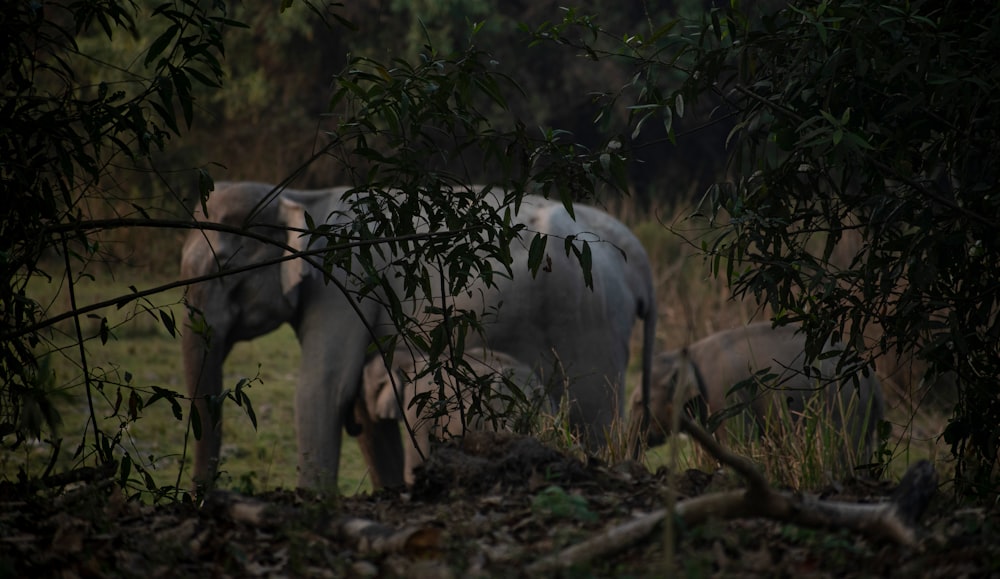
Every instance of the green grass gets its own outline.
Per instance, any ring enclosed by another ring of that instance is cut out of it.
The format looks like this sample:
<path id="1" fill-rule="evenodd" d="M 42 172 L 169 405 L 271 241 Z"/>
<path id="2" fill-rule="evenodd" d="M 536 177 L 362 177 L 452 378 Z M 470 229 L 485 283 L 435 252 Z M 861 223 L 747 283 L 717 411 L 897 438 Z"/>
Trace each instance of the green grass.
<path id="1" fill-rule="evenodd" d="M 179 479 L 181 489 L 190 486 L 191 449 L 184 453 L 188 413 L 187 401 L 179 400 L 184 419 L 177 420 L 167 400 L 161 399 L 145 407 L 137 421 L 125 423 L 112 412 L 119 392 L 125 399 L 117 415 L 124 417 L 132 389 L 148 401 L 155 386 L 184 394 L 180 340 L 169 335 L 160 321 L 141 308 L 102 311 L 112 329 L 106 345 L 97 340 L 100 319 L 83 319 L 84 336 L 93 338 L 86 341 L 86 360 L 92 376 L 100 377 L 103 384 L 92 390 L 95 411 L 105 432 L 113 433 L 124 427 L 121 449 L 148 469 L 157 485 L 176 485 L 182 463 L 186 469 Z M 294 425 L 294 391 L 299 369 L 300 351 L 292 329 L 287 325 L 264 337 L 236 345 L 224 368 L 224 386 L 232 389 L 241 378 L 253 379 L 248 393 L 259 424 L 256 431 L 244 410 L 228 401 L 224 408 L 224 435 L 220 481 L 223 488 L 264 490 L 295 487 L 297 458 Z M 93 432 L 85 426 L 89 415 L 79 352 L 72 347 L 73 324 L 64 321 L 51 336 L 54 353 L 49 356 L 57 387 L 53 397 L 63 422 L 57 433 L 64 440 L 55 471 L 81 464 L 72 456 L 85 432 L 87 444 L 93 445 Z M 49 445 L 34 443 L 0 453 L 0 476 L 13 480 L 20 468 L 34 475 L 43 472 L 52 455 Z M 119 272 L 124 282 L 83 280 L 77 288 L 77 303 L 83 305 L 129 293 L 128 284 L 136 284 L 140 290 L 170 280 L 160 277 L 130 278 L 127 272 Z M 365 464 L 353 439 L 344 438 L 339 488 L 345 495 L 370 490 Z M 69 308 L 67 291 L 56 284 L 38 283 L 32 286 L 32 296 L 44 303 L 51 303 L 53 315 Z M 179 325 L 186 312 L 180 302 L 183 290 L 175 290 L 153 297 L 151 305 L 170 309 Z"/>

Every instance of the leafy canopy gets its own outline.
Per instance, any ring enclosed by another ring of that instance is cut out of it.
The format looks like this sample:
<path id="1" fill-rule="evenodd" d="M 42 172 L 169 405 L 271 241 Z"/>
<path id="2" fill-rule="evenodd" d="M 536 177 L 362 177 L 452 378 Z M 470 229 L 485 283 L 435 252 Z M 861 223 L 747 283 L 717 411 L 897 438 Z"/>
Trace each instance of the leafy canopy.
<path id="1" fill-rule="evenodd" d="M 696 24 L 674 22 L 645 34 L 609 35 L 592 20 L 572 16 L 540 37 L 568 43 L 573 27 L 594 30 L 594 38 L 620 38 L 617 54 L 634 60 L 642 71 L 631 81 L 639 96 L 632 107 L 641 123 L 657 110 L 668 128 L 685 103 L 708 100 L 737 122 L 728 139 L 731 180 L 709 187 L 702 206 L 720 228 L 720 236 L 703 246 L 716 271 L 727 274 L 737 296 L 750 296 L 771 306 L 781 322 L 802 322 L 809 335 L 809 353 L 815 355 L 830 336 L 844 334 L 861 356 L 912 351 L 927 362 L 930 375 L 954 372 L 960 391 L 954 417 L 943 435 L 959 459 L 958 475 L 962 490 L 990 492 L 1000 448 L 1000 403 L 995 380 L 1000 373 L 1000 264 L 998 166 L 1000 72 L 994 64 L 1000 45 L 1000 8 L 994 3 L 928 2 L 893 3 L 858 0 L 847 2 L 793 2 L 777 10 L 759 13 L 734 1 L 729 8 L 712 10 Z M 681 73 L 684 81 L 669 87 L 659 79 Z M 850 246 L 846 263 L 835 257 Z"/>

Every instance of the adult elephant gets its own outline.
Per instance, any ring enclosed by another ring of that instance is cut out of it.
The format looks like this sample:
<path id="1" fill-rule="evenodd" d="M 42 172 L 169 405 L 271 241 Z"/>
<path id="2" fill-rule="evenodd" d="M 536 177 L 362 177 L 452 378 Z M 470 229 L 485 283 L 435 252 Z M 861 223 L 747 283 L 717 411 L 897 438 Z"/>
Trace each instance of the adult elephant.
<path id="1" fill-rule="evenodd" d="M 336 227 L 356 219 L 345 198 L 346 188 L 311 191 L 284 190 L 273 197 L 274 186 L 259 182 L 218 183 L 205 208 L 196 212 L 197 220 L 247 228 L 264 239 L 209 229 L 192 231 L 184 246 L 181 273 L 187 279 L 229 269 L 237 272 L 191 286 L 187 302 L 201 312 L 211 330 L 209 338 L 188 328 L 182 343 L 186 385 L 200 413 L 202 435 L 195 448 L 194 478 L 197 485 L 212 484 L 221 447 L 221 420 L 213 421 L 205 400 L 221 393 L 223 362 L 235 343 L 269 333 L 287 321 L 293 326 L 302 349 L 302 363 L 295 401 L 297 429 L 299 486 L 314 488 L 336 488 L 343 428 L 352 412 L 359 412 L 363 430 L 358 438 L 375 486 L 403 484 L 403 456 L 398 426 L 395 422 L 367 420 L 355 405 L 374 327 L 381 335 L 396 332 L 379 295 L 355 301 L 301 259 L 281 260 L 286 246 L 301 247 L 304 240 L 297 231 L 306 228 L 306 215 Z M 570 422 L 591 449 L 605 444 L 605 434 L 624 412 L 624 381 L 631 331 L 636 317 L 643 319 L 643 382 L 648 389 L 656 315 L 651 271 L 646 253 L 627 227 L 600 210 L 576 205 L 574 219 L 561 204 L 529 195 L 521 204 L 514 218 L 530 233 L 511 244 L 513 277 L 495 276 L 495 287 L 480 287 L 450 298 L 456 308 L 483 312 L 483 335 L 470 336 L 467 346 L 503 351 L 535 369 L 541 383 L 557 386 L 548 391 L 552 400 L 568 399 Z M 551 245 L 536 277 L 526 270 L 531 231 L 561 238 Z M 578 259 L 565 255 L 562 240 L 570 236 L 590 242 L 592 289 L 586 286 Z M 335 269 L 332 276 L 346 288 L 358 285 L 345 271 Z M 423 312 L 429 295 L 411 302 L 412 312 Z M 392 283 L 401 283 L 391 272 L 385 277 Z M 435 279 L 428 287 L 442 287 Z M 384 265 L 391 268 L 391 254 Z"/>

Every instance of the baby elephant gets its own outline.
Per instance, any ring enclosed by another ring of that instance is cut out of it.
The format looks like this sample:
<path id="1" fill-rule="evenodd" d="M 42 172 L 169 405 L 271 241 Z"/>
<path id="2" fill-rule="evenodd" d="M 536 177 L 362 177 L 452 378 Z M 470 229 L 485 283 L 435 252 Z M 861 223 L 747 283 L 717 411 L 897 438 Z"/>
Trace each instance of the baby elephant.
<path id="1" fill-rule="evenodd" d="M 478 389 L 470 384 L 456 384 L 455 378 L 441 370 L 443 385 L 435 381 L 434 373 L 423 374 L 428 364 L 404 349 L 396 349 L 392 361 L 396 390 L 382 358 L 375 358 L 364 368 L 363 383 L 364 403 L 373 419 L 400 420 L 404 417 L 414 436 L 404 433 L 404 479 L 407 485 L 414 484 L 414 469 L 428 456 L 431 434 L 437 439 L 462 435 L 465 429 L 477 430 L 509 429 L 524 412 L 544 398 L 537 378 L 530 368 L 503 353 L 477 348 L 466 351 L 467 370 L 480 380 Z M 511 391 L 509 384 L 514 385 L 523 396 Z M 462 392 L 460 407 L 456 387 Z M 465 415 L 465 428 L 461 418 Z"/>
<path id="2" fill-rule="evenodd" d="M 877 440 L 877 426 L 884 417 L 883 389 L 873 370 L 865 376 L 859 372 L 857 389 L 852 376 L 835 379 L 837 356 L 816 362 L 810 369 L 811 377 L 804 373 L 805 336 L 793 325 L 772 328 L 768 321 L 713 334 L 689 346 L 686 357 L 688 364 L 684 367 L 685 353 L 675 350 L 660 354 L 654 360 L 650 398 L 650 425 L 645 438 L 651 447 L 663 443 L 671 422 L 672 403 L 678 383 L 691 390 L 681 399 L 691 402 L 703 421 L 708 412 L 718 412 L 730 406 L 742 404 L 749 412 L 750 423 L 759 434 L 768 432 L 767 418 L 780 416 L 784 407 L 793 418 L 801 416 L 808 402 L 810 411 L 828 412 L 838 433 L 843 431 L 849 439 L 839 442 L 845 467 L 859 463 L 849 459 L 857 457 L 862 465 L 869 462 Z M 642 393 L 638 390 L 633 393 L 631 403 L 633 416 L 642 416 Z M 726 397 L 734 385 L 756 376 L 756 388 L 741 388 Z M 821 391 L 826 396 L 819 404 L 812 398 Z M 827 344 L 825 351 L 839 348 Z M 718 436 L 724 440 L 727 435 L 723 430 Z"/>

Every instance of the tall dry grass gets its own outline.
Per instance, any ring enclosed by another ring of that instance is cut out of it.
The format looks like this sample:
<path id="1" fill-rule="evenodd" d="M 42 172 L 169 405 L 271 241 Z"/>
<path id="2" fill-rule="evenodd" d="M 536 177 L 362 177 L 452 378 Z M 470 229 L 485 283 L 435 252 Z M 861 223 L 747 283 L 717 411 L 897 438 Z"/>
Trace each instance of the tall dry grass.
<path id="1" fill-rule="evenodd" d="M 724 277 L 714 276 L 701 248 L 703 242 L 709 246 L 717 233 L 704 217 L 694 216 L 695 208 L 692 204 L 662 205 L 645 212 L 639 210 L 628 199 L 609 205 L 610 211 L 629 225 L 646 248 L 655 272 L 658 307 L 657 351 L 680 348 L 721 330 L 770 319 L 769 309 L 751 301 L 735 299 Z M 947 449 L 939 437 L 951 413 L 948 407 L 935 400 L 925 400 L 915 393 L 926 394 L 927 388 L 919 383 L 922 368 L 905 352 L 898 357 L 890 355 L 878 360 L 878 374 L 885 384 L 886 418 L 891 427 L 884 451 L 889 460 L 886 476 L 899 477 L 910 463 L 922 458 L 935 459 L 946 478 L 950 467 Z M 767 440 L 740 440 L 739 449 L 758 461 L 773 480 L 788 484 L 819 484 L 834 470 L 831 457 L 839 451 L 843 435 L 828 428 L 826 420 L 796 421 L 778 415 L 775 419 L 782 436 Z M 646 462 L 653 467 L 666 464 L 675 469 L 695 468 L 712 470 L 715 462 L 698 449 L 689 448 L 683 439 L 669 441 L 667 446 L 650 450 Z M 641 343 L 637 334 L 633 337 L 630 384 L 637 384 Z M 841 250 L 843 263 L 850 263 L 847 255 L 853 250 L 849 239 Z M 905 364 L 906 372 L 898 371 Z"/>

